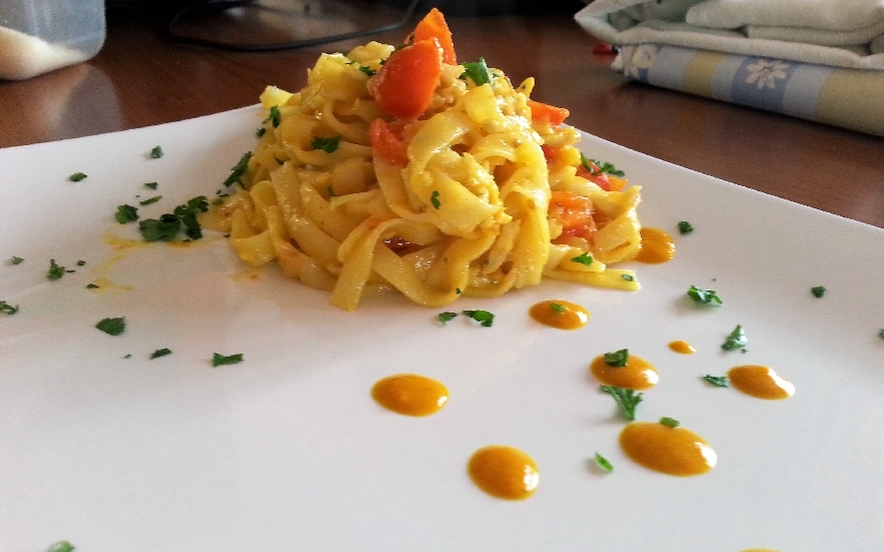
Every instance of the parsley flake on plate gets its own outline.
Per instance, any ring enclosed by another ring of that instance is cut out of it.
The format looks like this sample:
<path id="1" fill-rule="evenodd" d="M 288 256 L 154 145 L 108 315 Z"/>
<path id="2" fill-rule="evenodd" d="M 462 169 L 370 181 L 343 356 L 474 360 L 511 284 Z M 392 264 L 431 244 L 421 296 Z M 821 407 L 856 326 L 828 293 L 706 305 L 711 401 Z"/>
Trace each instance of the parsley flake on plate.
<path id="1" fill-rule="evenodd" d="M 633 282 L 635 279 L 633 275 L 629 274 L 620 274 L 622 275 L 620 277 L 624 280 L 629 282 Z"/>
<path id="2" fill-rule="evenodd" d="M 172 354 L 171 350 L 167 348 L 161 348 L 156 350 L 150 355 L 149 359 L 154 359 L 158 358 Z"/>
<path id="3" fill-rule="evenodd" d="M 157 159 L 162 158 L 164 154 L 163 150 L 161 146 L 158 145 L 151 149 L 150 156 L 153 159 Z"/>
<path id="4" fill-rule="evenodd" d="M 69 541 L 59 541 L 52 544 L 45 552 L 73 552 L 76 547 L 72 545 Z"/>
<path id="5" fill-rule="evenodd" d="M 148 182 L 143 184 L 144 186 L 145 187 L 152 190 L 156 190 L 158 186 L 158 182 Z"/>
<path id="6" fill-rule="evenodd" d="M 741 349 L 747 346 L 748 340 L 744 331 L 741 325 L 737 325 L 733 331 L 729 335 L 722 345 L 722 349 L 729 351 Z"/>
<path id="7" fill-rule="evenodd" d="M 437 315 L 437 320 L 443 325 L 449 321 L 455 318 L 458 314 L 458 313 L 451 311 L 445 311 Z"/>
<path id="8" fill-rule="evenodd" d="M 550 302 L 549 306 L 552 311 L 557 314 L 563 314 L 566 310 L 565 306 L 560 303 L 556 302 Z"/>
<path id="9" fill-rule="evenodd" d="M 125 317 L 115 317 L 113 318 L 104 318 L 95 325 L 96 328 L 112 336 L 120 336 L 125 330 L 126 326 Z"/>
<path id="10" fill-rule="evenodd" d="M 597 452 L 594 454 L 594 459 L 597 466 L 606 473 L 611 473 L 614 469 L 612 464 L 608 460 L 602 456 Z"/>
<path id="11" fill-rule="evenodd" d="M 820 286 L 815 286 L 810 289 L 811 293 L 814 297 L 818 298 L 822 298 L 826 292 L 827 291 L 825 286 L 819 285 Z"/>
<path id="12" fill-rule="evenodd" d="M 12 256 L 9 262 L 10 262 L 11 265 L 18 265 L 24 262 L 24 258 L 17 256 Z"/>
<path id="13" fill-rule="evenodd" d="M 161 200 L 163 196 L 159 195 L 140 201 L 139 204 L 142 206 L 146 206 L 157 202 Z"/>
<path id="14" fill-rule="evenodd" d="M 685 220 L 681 220 L 683 221 L 678 222 L 677 226 L 680 234 L 685 235 L 692 233 L 695 230 L 691 223 Z"/>
<path id="15" fill-rule="evenodd" d="M 660 424 L 673 429 L 679 427 L 680 423 L 676 420 L 672 418 L 668 417 L 661 417 L 659 421 Z"/>
<path id="16" fill-rule="evenodd" d="M 495 315 L 487 310 L 464 310 L 463 313 L 464 314 L 477 322 L 484 327 L 492 327 Z"/>
<path id="17" fill-rule="evenodd" d="M 138 208 L 131 205 L 125 204 L 123 205 L 119 205 L 115 214 L 115 218 L 118 223 L 124 224 L 138 220 Z"/>
<path id="18" fill-rule="evenodd" d="M 243 358 L 243 354 L 239 353 L 230 355 L 222 355 L 218 353 L 213 353 L 212 364 L 213 367 L 236 364 L 242 362 Z"/>
<path id="19" fill-rule="evenodd" d="M 699 304 L 716 306 L 723 304 L 722 300 L 713 289 L 702 289 L 695 285 L 691 285 L 686 294 L 690 298 L 695 302 Z"/>
<path id="20" fill-rule="evenodd" d="M 628 421 L 635 421 L 635 411 L 638 404 L 643 400 L 642 397 L 643 394 L 632 389 L 612 386 L 602 385 L 600 390 L 611 395 L 619 407 L 622 414 Z"/>
<path id="21" fill-rule="evenodd" d="M 624 367 L 628 362 L 629 356 L 628 349 L 623 349 L 613 352 L 608 352 L 604 354 L 604 360 L 607 365 L 614 367 Z"/>
<path id="22" fill-rule="evenodd" d="M 65 267 L 57 264 L 55 260 L 51 258 L 50 262 L 50 266 L 47 272 L 47 279 L 52 280 L 57 280 L 61 278 L 67 271 Z"/>
<path id="23" fill-rule="evenodd" d="M 711 385 L 717 387 L 729 387 L 729 380 L 727 376 L 715 376 L 708 374 L 702 376 L 702 379 L 709 383 Z"/>
<path id="24" fill-rule="evenodd" d="M 248 163 L 252 156 L 252 152 L 245 152 L 235 166 L 231 168 L 231 173 L 223 183 L 224 187 L 229 187 L 236 183 L 242 184 L 242 178 L 248 167 Z"/>
<path id="25" fill-rule="evenodd" d="M 69 176 L 69 180 L 75 182 L 79 182 L 87 178 L 88 175 L 82 172 L 77 172 L 75 173 L 74 173 Z"/>
<path id="26" fill-rule="evenodd" d="M 0 313 L 10 315 L 16 314 L 19 310 L 19 306 L 10 304 L 4 300 L 0 300 Z"/>

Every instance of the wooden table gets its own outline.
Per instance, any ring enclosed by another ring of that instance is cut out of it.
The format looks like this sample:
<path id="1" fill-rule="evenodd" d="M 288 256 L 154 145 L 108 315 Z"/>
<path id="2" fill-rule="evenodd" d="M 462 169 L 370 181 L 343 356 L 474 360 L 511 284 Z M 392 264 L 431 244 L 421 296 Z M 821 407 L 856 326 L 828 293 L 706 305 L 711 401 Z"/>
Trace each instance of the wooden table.
<path id="1" fill-rule="evenodd" d="M 476 60 L 482 55 L 490 65 L 503 69 L 515 83 L 530 75 L 538 79 L 533 98 L 570 108 L 572 125 L 627 147 L 720 178 L 862 222 L 884 227 L 884 139 L 877 137 L 626 81 L 608 68 L 612 57 L 593 53 L 594 41 L 568 15 L 556 16 L 448 16 L 460 60 Z M 107 43 L 92 61 L 25 81 L 0 83 L 0 147 L 23 145 L 134 128 L 215 113 L 256 103 L 259 93 L 268 83 L 295 91 L 305 84 L 307 71 L 322 51 L 345 51 L 369 39 L 359 39 L 310 48 L 272 53 L 231 52 L 171 43 L 161 33 L 158 19 L 139 14 L 115 13 L 109 19 Z M 383 42 L 400 43 L 409 29 L 404 28 L 372 37 Z"/>

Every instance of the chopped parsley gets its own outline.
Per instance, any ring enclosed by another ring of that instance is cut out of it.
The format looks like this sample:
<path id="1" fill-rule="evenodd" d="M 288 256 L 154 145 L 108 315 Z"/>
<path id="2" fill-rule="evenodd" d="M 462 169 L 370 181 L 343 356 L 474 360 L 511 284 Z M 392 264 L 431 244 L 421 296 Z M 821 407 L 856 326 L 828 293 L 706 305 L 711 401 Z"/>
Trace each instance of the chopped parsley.
<path id="1" fill-rule="evenodd" d="M 469 62 L 463 63 L 464 72 L 458 77 L 463 80 L 470 79 L 478 86 L 492 82 L 491 81 L 491 74 L 484 58 L 480 58 L 478 62 Z"/>
<path id="2" fill-rule="evenodd" d="M 881 327 L 878 333 L 878 337 L 884 339 L 884 327 Z"/>
<path id="3" fill-rule="evenodd" d="M 163 150 L 161 146 L 158 145 L 151 149 L 150 156 L 153 159 L 157 159 L 162 158 L 164 154 Z"/>
<path id="4" fill-rule="evenodd" d="M 624 280 L 629 282 L 633 282 L 635 278 L 634 277 L 633 275 L 629 274 L 621 274 L 620 278 L 621 277 Z"/>
<path id="5" fill-rule="evenodd" d="M 566 310 L 565 306 L 560 303 L 556 302 L 551 302 L 550 304 L 550 308 L 553 312 L 557 314 L 561 314 L 565 312 Z"/>
<path id="6" fill-rule="evenodd" d="M 278 106 L 272 106 L 269 110 L 269 114 L 267 120 L 270 121 L 273 127 L 276 128 L 280 125 L 281 121 L 281 114 Z"/>
<path id="7" fill-rule="evenodd" d="M 628 349 L 623 349 L 613 352 L 608 352 L 603 355 L 604 360 L 607 365 L 614 367 L 624 367 L 628 362 L 629 356 Z"/>
<path id="8" fill-rule="evenodd" d="M 590 266 L 594 260 L 593 256 L 586 252 L 584 252 L 579 255 L 570 259 L 572 262 L 584 265 L 585 266 Z"/>
<path id="9" fill-rule="evenodd" d="M 342 136 L 338 135 L 339 136 L 327 137 L 314 137 L 311 142 L 311 145 L 314 149 L 323 151 L 327 153 L 333 153 L 338 149 Z"/>
<path id="10" fill-rule="evenodd" d="M 156 182 L 146 182 L 148 183 L 144 183 L 144 187 L 145 187 L 152 190 L 156 190 L 158 186 L 158 183 Z"/>
<path id="11" fill-rule="evenodd" d="M 445 311 L 437 315 L 437 320 L 443 325 L 449 321 L 455 318 L 458 314 L 458 313 L 450 311 Z"/>
<path id="12" fill-rule="evenodd" d="M 602 385 L 600 390 L 611 395 L 619 407 L 623 416 L 630 421 L 635 421 L 635 411 L 637 406 L 642 400 L 642 393 L 636 392 L 635 390 L 626 388 Z"/>
<path id="13" fill-rule="evenodd" d="M 494 314 L 486 310 L 463 310 L 463 314 L 478 322 L 481 326 L 486 327 L 492 327 L 494 319 Z"/>
<path id="14" fill-rule="evenodd" d="M 0 313 L 10 315 L 16 314 L 19 310 L 19 306 L 10 304 L 4 300 L 0 300 Z"/>
<path id="15" fill-rule="evenodd" d="M 248 168 L 248 164 L 252 156 L 252 152 L 246 152 L 240 159 L 234 167 L 232 167 L 230 176 L 223 182 L 224 187 L 229 187 L 236 183 L 242 184 L 242 178 Z"/>
<path id="16" fill-rule="evenodd" d="M 138 203 L 142 206 L 150 205 L 159 201 L 163 198 L 160 194 L 159 196 L 155 196 L 141 201 Z"/>
<path id="17" fill-rule="evenodd" d="M 376 75 L 377 71 L 368 66 L 363 65 L 359 65 L 358 68 L 360 71 L 364 73 L 370 77 Z"/>
<path id="18" fill-rule="evenodd" d="M 79 267 L 85 266 L 86 262 L 85 260 L 79 260 L 76 262 L 77 266 L 81 266 Z"/>
<path id="19" fill-rule="evenodd" d="M 95 326 L 98 329 L 112 336 L 117 336 L 121 334 L 125 331 L 126 326 L 125 317 L 117 317 L 115 318 L 105 318 L 98 322 Z"/>
<path id="20" fill-rule="evenodd" d="M 691 285 L 687 292 L 687 296 L 697 303 L 707 305 L 719 305 L 724 304 L 722 300 L 713 289 L 702 289 L 695 285 Z"/>
<path id="21" fill-rule="evenodd" d="M 822 298 L 826 292 L 827 291 L 825 286 L 819 285 L 821 286 L 816 286 L 811 288 L 811 292 L 814 297 L 818 298 Z"/>
<path id="22" fill-rule="evenodd" d="M 434 190 L 431 195 L 431 196 L 430 200 L 432 205 L 435 209 L 439 209 L 441 205 L 441 203 L 439 199 L 439 192 L 438 190 Z"/>
<path id="23" fill-rule="evenodd" d="M 46 552 L 73 552 L 76 548 L 68 541 L 59 541 L 54 543 L 48 548 Z"/>
<path id="24" fill-rule="evenodd" d="M 182 229 L 186 236 L 194 241 L 203 237 L 197 218 L 197 213 L 208 211 L 208 199 L 204 196 L 199 196 L 189 200 L 184 204 L 177 206 L 172 213 L 163 214 L 157 219 L 145 219 L 139 223 L 139 228 L 144 239 L 149 242 L 160 241 L 173 241 L 177 236 Z"/>
<path id="25" fill-rule="evenodd" d="M 614 469 L 612 464 L 605 458 L 596 452 L 594 458 L 596 465 L 606 473 L 611 473 Z"/>
<path id="26" fill-rule="evenodd" d="M 82 172 L 77 172 L 75 173 L 74 173 L 69 176 L 69 180 L 73 181 L 74 182 L 79 182 L 87 178 L 87 174 L 86 174 Z"/>
<path id="27" fill-rule="evenodd" d="M 332 186 L 328 186 L 326 190 L 328 195 L 328 198 L 331 199 L 335 197 L 336 197 L 336 195 Z"/>
<path id="28" fill-rule="evenodd" d="M 265 135 L 267 128 L 262 126 L 262 127 L 257 128 L 255 132 L 255 137 L 260 138 Z"/>
<path id="29" fill-rule="evenodd" d="M 625 177 L 625 172 L 616 168 L 614 165 L 610 163 L 588 158 L 581 152 L 581 165 L 588 170 L 590 174 L 594 176 L 602 174 L 609 174 L 613 176 L 621 177 Z"/>
<path id="30" fill-rule="evenodd" d="M 215 367 L 225 365 L 230 365 L 240 363 L 243 359 L 243 355 L 239 353 L 231 355 L 222 355 L 218 353 L 214 353 L 212 360 L 212 366 Z"/>
<path id="31" fill-rule="evenodd" d="M 743 348 L 747 346 L 748 340 L 741 325 L 737 325 L 733 331 L 729 335 L 722 345 L 722 349 L 729 351 Z"/>
<path id="32" fill-rule="evenodd" d="M 13 265 L 18 265 L 24 262 L 24 258 L 17 256 L 12 256 L 9 262 Z"/>
<path id="33" fill-rule="evenodd" d="M 64 266 L 58 265 L 54 259 L 50 259 L 50 266 L 47 272 L 47 279 L 52 280 L 57 280 L 61 278 L 66 273 L 66 269 Z"/>
<path id="34" fill-rule="evenodd" d="M 172 354 L 171 350 L 167 348 L 156 349 L 150 356 L 149 359 L 154 359 Z"/>
<path id="35" fill-rule="evenodd" d="M 138 220 L 138 209 L 131 205 L 125 204 L 117 207 L 117 210 L 115 214 L 115 218 L 119 224 L 124 224 Z"/>
<path id="36" fill-rule="evenodd" d="M 680 423 L 676 420 L 672 418 L 668 417 L 661 417 L 659 421 L 660 424 L 673 429 L 679 427 Z"/>
<path id="37" fill-rule="evenodd" d="M 694 230 L 694 228 L 690 222 L 683 220 L 679 222 L 677 226 L 680 234 L 684 235 L 692 233 Z"/>
<path id="38" fill-rule="evenodd" d="M 729 380 L 727 376 L 715 376 L 708 374 L 702 376 L 703 380 L 716 387 L 729 387 Z"/>
<path id="39" fill-rule="evenodd" d="M 86 289 L 98 289 L 100 286 L 92 282 L 91 282 L 86 285 Z"/>

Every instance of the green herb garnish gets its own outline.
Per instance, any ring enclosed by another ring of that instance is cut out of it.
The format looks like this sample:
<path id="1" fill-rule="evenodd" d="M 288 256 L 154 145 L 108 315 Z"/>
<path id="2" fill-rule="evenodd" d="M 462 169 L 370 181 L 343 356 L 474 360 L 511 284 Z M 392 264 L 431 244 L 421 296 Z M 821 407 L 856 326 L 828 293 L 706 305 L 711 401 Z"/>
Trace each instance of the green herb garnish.
<path id="1" fill-rule="evenodd" d="M 726 340 L 722 345 L 722 349 L 729 351 L 744 348 L 748 344 L 748 340 L 741 325 L 737 325 L 733 331 L 729 335 Z"/>
<path id="2" fill-rule="evenodd" d="M 148 182 L 143 184 L 144 186 L 145 187 L 152 190 L 156 190 L 158 186 L 158 182 Z"/>
<path id="3" fill-rule="evenodd" d="M 86 285 L 86 289 L 98 289 L 100 286 L 92 282 L 91 282 Z"/>
<path id="4" fill-rule="evenodd" d="M 556 302 L 551 302 L 550 304 L 550 308 L 553 312 L 557 314 L 561 314 L 565 312 L 566 310 L 565 306 L 560 303 Z"/>
<path id="5" fill-rule="evenodd" d="M 189 200 L 184 204 L 177 206 L 172 213 L 163 214 L 157 219 L 145 219 L 139 223 L 139 228 L 144 239 L 149 242 L 160 241 L 171 241 L 175 239 L 182 227 L 187 237 L 194 240 L 201 239 L 202 233 L 197 218 L 198 213 L 208 211 L 208 199 L 204 196 L 199 196 Z"/>
<path id="6" fill-rule="evenodd" d="M 311 145 L 314 149 L 323 151 L 327 153 L 332 153 L 338 149 L 342 136 L 338 135 L 339 136 L 327 137 L 314 137 L 311 142 Z"/>
<path id="7" fill-rule="evenodd" d="M 150 205 L 159 201 L 163 198 L 162 197 L 161 195 L 159 196 L 155 196 L 141 201 L 138 203 L 142 206 Z"/>
<path id="8" fill-rule="evenodd" d="M 252 152 L 246 152 L 231 170 L 231 174 L 223 183 L 224 187 L 229 187 L 236 183 L 242 184 L 242 178 L 248 167 L 248 163 L 252 156 Z"/>
<path id="9" fill-rule="evenodd" d="M 584 252 L 579 255 L 570 259 L 572 262 L 584 265 L 585 266 L 590 266 L 594 261 L 593 256 L 586 252 Z"/>
<path id="10" fill-rule="evenodd" d="M 151 150 L 150 157 L 154 159 L 159 159 L 159 158 L 163 157 L 164 153 L 161 147 L 162 146 L 157 145 Z"/>
<path id="11" fill-rule="evenodd" d="M 637 406 L 642 400 L 642 394 L 632 389 L 602 385 L 600 390 L 611 395 L 619 407 L 623 416 L 630 421 L 635 421 L 635 410 Z"/>
<path id="12" fill-rule="evenodd" d="M 596 465 L 606 473 L 611 473 L 614 469 L 611 463 L 605 458 L 596 452 L 594 457 Z"/>
<path id="13" fill-rule="evenodd" d="M 606 364 L 613 367 L 624 367 L 628 362 L 629 356 L 628 349 L 622 349 L 617 351 L 605 353 L 603 357 Z"/>
<path id="14" fill-rule="evenodd" d="M 680 423 L 676 420 L 672 418 L 668 417 L 661 417 L 659 421 L 660 424 L 673 429 L 679 427 Z"/>
<path id="15" fill-rule="evenodd" d="M 581 152 L 581 164 L 590 174 L 594 176 L 602 174 L 609 174 L 613 176 L 621 177 L 625 177 L 625 172 L 616 168 L 613 164 L 610 163 L 588 158 Z"/>
<path id="16" fill-rule="evenodd" d="M 55 543 L 54 543 L 48 548 L 46 552 L 73 552 L 76 548 L 68 541 L 60 541 Z"/>
<path id="17" fill-rule="evenodd" d="M 155 359 L 161 357 L 172 354 L 171 350 L 167 348 L 156 349 L 149 357 L 151 359 Z"/>
<path id="18" fill-rule="evenodd" d="M 432 205 L 435 209 L 439 209 L 441 205 L 441 203 L 439 199 L 439 192 L 440 191 L 436 190 L 432 192 L 430 200 Z"/>
<path id="19" fill-rule="evenodd" d="M 126 327 L 125 317 L 118 317 L 114 318 L 105 318 L 98 322 L 95 326 L 98 329 L 112 336 L 117 336 L 123 333 Z"/>
<path id="20" fill-rule="evenodd" d="M 370 77 L 376 75 L 377 71 L 368 66 L 363 65 L 359 65 L 358 68 L 360 71 L 364 73 Z"/>
<path id="21" fill-rule="evenodd" d="M 270 121 L 274 128 L 276 128 L 280 125 L 281 119 L 281 114 L 278 106 L 272 106 L 269 110 L 268 120 Z"/>
<path id="22" fill-rule="evenodd" d="M 77 172 L 75 173 L 74 173 L 69 176 L 69 180 L 73 181 L 74 182 L 78 182 L 84 180 L 87 176 L 88 175 L 82 172 Z"/>
<path id="23" fill-rule="evenodd" d="M 239 363 L 243 361 L 243 356 L 241 353 L 230 355 L 225 356 L 214 352 L 212 360 L 212 366 L 215 367 L 225 365 L 230 365 Z"/>
<path id="24" fill-rule="evenodd" d="M 729 378 L 726 376 L 715 376 L 708 374 L 702 376 L 702 380 L 703 379 L 710 384 L 717 387 L 729 387 Z"/>
<path id="25" fill-rule="evenodd" d="M 156 219 L 148 219 L 142 220 L 139 224 L 139 229 L 144 239 L 149 242 L 162 241 L 168 242 L 174 240 L 178 233 L 181 227 L 181 222 L 178 217 L 170 214 L 165 214 Z"/>
<path id="26" fill-rule="evenodd" d="M 707 305 L 719 305 L 724 304 L 722 300 L 713 289 L 702 289 L 695 285 L 691 285 L 687 292 L 687 296 L 697 303 Z"/>
<path id="27" fill-rule="evenodd" d="M 124 224 L 138 220 L 138 209 L 131 205 L 125 204 L 117 207 L 117 210 L 115 214 L 115 218 L 118 223 Z"/>
<path id="28" fill-rule="evenodd" d="M 811 288 L 811 292 L 814 297 L 818 298 L 822 298 L 826 292 L 827 291 L 825 286 L 819 285 L 821 286 L 816 286 Z"/>
<path id="29" fill-rule="evenodd" d="M 443 325 L 456 317 L 458 313 L 450 311 L 446 311 L 438 314 L 437 319 Z"/>
<path id="30" fill-rule="evenodd" d="M 469 62 L 463 63 L 464 71 L 459 78 L 463 80 L 470 79 L 478 86 L 492 82 L 491 81 L 491 74 L 484 58 L 480 58 L 478 62 Z"/>
<path id="31" fill-rule="evenodd" d="M 629 282 L 633 282 L 635 278 L 634 277 L 633 275 L 629 274 L 621 274 L 620 278 L 621 277 L 624 280 Z"/>
<path id="32" fill-rule="evenodd" d="M 50 259 L 50 266 L 47 272 L 47 278 L 50 280 L 56 280 L 61 278 L 66 273 L 66 269 L 64 266 L 58 265 L 54 259 Z"/>
<path id="33" fill-rule="evenodd" d="M 24 262 L 24 258 L 17 256 L 12 256 L 9 262 L 13 265 L 18 265 Z"/>
<path id="34" fill-rule="evenodd" d="M 878 333 L 878 337 L 884 339 L 884 327 L 881 327 Z"/>
<path id="35" fill-rule="evenodd" d="M 679 222 L 677 226 L 680 234 L 684 235 L 692 233 L 694 230 L 694 228 L 690 222 L 684 220 Z"/>
<path id="36" fill-rule="evenodd" d="M 484 327 L 492 327 L 494 319 L 494 314 L 486 310 L 464 310 L 463 313 L 464 314 L 477 322 Z"/>
<path id="37" fill-rule="evenodd" d="M 266 132 L 266 127 L 260 127 L 256 129 L 255 134 L 256 138 L 261 138 Z"/>
<path id="38" fill-rule="evenodd" d="M 19 310 L 19 306 L 10 304 L 4 300 L 0 300 L 0 313 L 10 315 L 16 314 Z"/>

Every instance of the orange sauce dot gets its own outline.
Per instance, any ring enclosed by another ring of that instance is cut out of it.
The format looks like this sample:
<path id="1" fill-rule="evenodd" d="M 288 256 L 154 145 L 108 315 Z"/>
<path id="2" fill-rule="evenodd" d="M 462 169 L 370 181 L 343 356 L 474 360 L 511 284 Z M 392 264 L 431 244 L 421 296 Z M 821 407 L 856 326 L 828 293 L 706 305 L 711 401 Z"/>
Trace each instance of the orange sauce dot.
<path id="1" fill-rule="evenodd" d="M 482 490 L 492 496 L 503 499 L 512 500 L 523 500 L 533 495 L 539 485 L 539 473 L 537 465 L 529 455 L 517 448 L 501 445 L 490 445 L 480 449 L 473 454 L 468 463 L 468 473 L 475 484 Z"/>
<path id="2" fill-rule="evenodd" d="M 732 386 L 745 394 L 758 398 L 770 400 L 784 399 L 792 396 L 795 391 L 795 386 L 781 377 L 770 367 L 755 365 L 736 366 L 726 373 Z"/>
<path id="3" fill-rule="evenodd" d="M 682 354 L 691 354 L 697 351 L 690 343 L 682 340 L 677 340 L 669 343 L 668 345 L 669 349 L 677 353 Z"/>
<path id="4" fill-rule="evenodd" d="M 655 228 L 641 228 L 640 232 L 641 240 L 641 246 L 635 258 L 636 261 L 651 264 L 658 264 L 667 262 L 673 259 L 675 254 L 675 246 L 672 237 L 665 231 Z"/>
<path id="5" fill-rule="evenodd" d="M 446 403 L 449 397 L 447 388 L 441 383 L 433 379 L 413 374 L 399 374 L 380 379 L 372 388 L 371 395 L 376 402 L 387 409 L 400 414 L 419 417 L 431 415 L 439 411 Z"/>
<path id="6" fill-rule="evenodd" d="M 630 354 L 625 365 L 621 367 L 614 367 L 605 362 L 604 355 L 599 355 L 591 362 L 590 367 L 591 372 L 602 384 L 612 386 L 638 390 L 645 390 L 654 386 L 659 380 L 659 375 L 655 367 L 645 360 L 637 356 Z"/>
<path id="7" fill-rule="evenodd" d="M 621 448 L 629 458 L 646 468 L 669 475 L 685 477 L 703 474 L 712 469 L 717 464 L 717 456 L 707 441 L 695 433 L 681 426 L 673 428 L 655 422 L 630 422 L 620 433 L 619 440 Z"/>
<path id="8" fill-rule="evenodd" d="M 529 310 L 530 316 L 538 323 L 559 329 L 568 330 L 574 330 L 582 327 L 589 321 L 589 314 L 588 310 L 581 306 L 574 303 L 562 300 L 549 300 L 540 302 L 532 306 Z"/>

